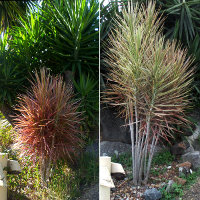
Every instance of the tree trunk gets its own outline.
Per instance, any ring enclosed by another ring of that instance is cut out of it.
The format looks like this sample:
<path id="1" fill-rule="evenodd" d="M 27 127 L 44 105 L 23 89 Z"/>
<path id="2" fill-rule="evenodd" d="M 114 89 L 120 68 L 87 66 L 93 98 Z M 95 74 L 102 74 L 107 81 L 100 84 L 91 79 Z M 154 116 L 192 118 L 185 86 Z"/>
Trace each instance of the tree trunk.
<path id="1" fill-rule="evenodd" d="M 14 118 L 16 115 L 16 113 L 12 107 L 7 104 L 1 104 L 0 106 L 0 110 L 5 117 L 12 126 L 14 126 Z"/>

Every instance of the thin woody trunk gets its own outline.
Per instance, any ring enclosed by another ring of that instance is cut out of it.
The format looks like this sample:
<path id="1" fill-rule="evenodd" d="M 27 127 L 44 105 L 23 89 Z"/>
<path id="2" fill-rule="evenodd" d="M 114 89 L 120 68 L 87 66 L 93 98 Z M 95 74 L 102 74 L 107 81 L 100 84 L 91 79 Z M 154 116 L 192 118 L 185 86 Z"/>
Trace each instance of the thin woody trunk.
<path id="1" fill-rule="evenodd" d="M 12 126 L 14 126 L 14 117 L 16 114 L 16 113 L 12 108 L 12 107 L 7 104 L 1 104 L 0 106 L 0 110 L 5 117 Z"/>
<path id="2" fill-rule="evenodd" d="M 150 143 L 149 144 L 151 132 L 150 131 L 150 117 L 147 117 L 146 121 L 146 128 L 142 135 L 142 132 L 141 134 L 139 115 L 138 117 L 137 110 L 137 106 L 135 106 L 134 112 L 135 110 L 134 117 L 133 116 L 132 108 L 131 110 L 130 108 L 130 113 L 129 126 L 131 134 L 132 151 L 132 155 L 133 175 L 133 181 L 135 185 L 141 185 L 142 183 L 145 184 L 147 183 L 150 171 L 152 160 L 154 153 L 158 140 L 159 137 L 154 135 L 151 142 L 151 147 L 149 151 L 149 147 Z M 135 119 L 135 123 L 133 119 L 133 117 Z"/>
<path id="3" fill-rule="evenodd" d="M 41 173 L 42 181 L 45 187 L 46 185 L 47 187 L 47 183 L 48 181 L 50 176 L 50 172 L 52 161 L 51 156 L 48 158 L 44 158 L 44 156 L 42 156 L 41 165 Z M 51 153 L 53 153 L 53 149 L 55 141 L 55 135 L 54 135 L 52 140 L 51 149 Z"/>

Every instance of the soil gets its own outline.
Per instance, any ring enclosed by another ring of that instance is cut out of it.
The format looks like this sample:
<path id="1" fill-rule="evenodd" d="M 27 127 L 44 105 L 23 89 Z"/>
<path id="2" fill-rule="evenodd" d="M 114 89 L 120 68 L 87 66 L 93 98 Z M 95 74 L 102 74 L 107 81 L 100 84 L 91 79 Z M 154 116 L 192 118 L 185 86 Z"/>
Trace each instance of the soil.
<path id="1" fill-rule="evenodd" d="M 95 184 L 94 184 L 89 187 L 83 189 L 82 193 L 84 193 L 76 200 L 98 200 L 99 198 L 99 184 L 97 183 Z"/>
<path id="2" fill-rule="evenodd" d="M 197 179 L 196 183 L 192 185 L 189 189 L 185 191 L 183 196 L 182 199 L 183 200 L 199 200 L 200 198 L 200 177 L 198 178 Z"/>
<path id="3" fill-rule="evenodd" d="M 118 181 L 113 178 L 115 186 L 115 188 L 111 189 L 111 200 L 140 200 L 144 199 L 143 196 L 144 191 L 148 188 L 157 188 L 157 189 L 161 188 L 166 184 L 167 184 L 169 180 L 173 180 L 175 176 L 179 176 L 178 167 L 175 166 L 179 163 L 177 161 L 173 161 L 170 166 L 164 165 L 160 166 L 156 165 L 153 167 L 153 171 L 150 176 L 149 179 L 149 183 L 145 186 L 140 186 L 134 187 L 132 178 L 127 178 L 131 176 L 131 171 L 130 171 L 124 167 L 125 169 L 126 174 L 126 178 L 123 180 Z"/>

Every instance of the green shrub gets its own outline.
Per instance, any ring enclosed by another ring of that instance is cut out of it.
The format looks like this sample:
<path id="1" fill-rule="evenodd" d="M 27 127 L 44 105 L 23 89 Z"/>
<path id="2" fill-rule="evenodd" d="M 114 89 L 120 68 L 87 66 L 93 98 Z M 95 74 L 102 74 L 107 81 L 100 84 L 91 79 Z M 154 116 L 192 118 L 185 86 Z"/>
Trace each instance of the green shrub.
<path id="1" fill-rule="evenodd" d="M 172 160 L 173 162 L 175 158 L 174 155 L 173 155 L 167 150 L 168 151 L 164 151 L 159 153 L 153 157 L 152 164 L 154 165 L 158 164 L 156 165 L 168 164 L 166 165 L 171 164 Z"/>

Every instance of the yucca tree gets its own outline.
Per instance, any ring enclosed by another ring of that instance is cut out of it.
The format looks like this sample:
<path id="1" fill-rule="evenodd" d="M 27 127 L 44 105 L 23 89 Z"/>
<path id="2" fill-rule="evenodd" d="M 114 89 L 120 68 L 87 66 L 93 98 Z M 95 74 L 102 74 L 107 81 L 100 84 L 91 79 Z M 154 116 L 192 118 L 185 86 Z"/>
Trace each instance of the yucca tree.
<path id="1" fill-rule="evenodd" d="M 25 13 L 26 15 L 26 10 L 34 5 L 33 1 L 27 0 L 29 1 L 0 1 L 0 33 L 4 31 L 5 32 L 7 28 L 17 24 L 19 25 L 18 19 L 21 17 L 24 17 Z"/>
<path id="2" fill-rule="evenodd" d="M 89 73 L 96 78 L 98 73 L 98 57 L 99 53 L 98 49 L 99 39 L 99 18 L 98 20 L 99 12 L 99 1 L 97 0 L 59 0 L 55 0 L 53 4 L 51 3 L 47 3 L 48 10 L 47 14 L 52 20 L 53 29 L 51 25 L 49 27 L 49 31 L 52 32 L 53 37 L 50 38 L 50 42 L 52 47 L 53 47 L 52 52 L 55 59 L 62 67 L 63 71 L 67 70 L 71 70 L 77 74 L 83 72 Z"/>
<path id="3" fill-rule="evenodd" d="M 183 43 L 188 46 L 190 46 L 190 42 L 194 40 L 195 36 L 200 33 L 200 27 L 199 29 L 200 21 L 200 5 L 198 0 L 182 0 L 178 1 L 176 0 L 172 0 L 162 1 L 158 0 L 156 1 L 158 6 L 161 6 L 161 12 L 166 16 L 165 29 L 165 35 L 166 37 L 174 39 L 174 38 L 179 40 Z"/>
<path id="4" fill-rule="evenodd" d="M 193 71 L 189 68 L 192 61 L 192 59 L 186 57 L 187 51 L 176 46 L 175 42 L 170 42 L 165 40 L 162 34 L 162 30 L 163 20 L 158 17 L 158 13 L 155 9 L 155 3 L 149 2 L 147 7 L 129 4 L 128 9 L 122 11 L 122 17 L 118 16 L 115 21 L 114 30 L 110 35 L 108 49 L 106 53 L 107 57 L 106 62 L 110 67 L 110 71 L 108 77 L 109 82 L 105 100 L 115 106 L 119 106 L 120 113 L 125 115 L 127 120 L 127 124 L 130 128 L 132 147 L 133 171 L 133 181 L 135 185 L 146 184 L 148 180 L 152 160 L 155 148 L 160 138 L 168 139 L 169 137 L 173 137 L 172 133 L 174 124 L 182 125 L 186 125 L 187 121 L 184 115 L 184 111 L 189 102 L 188 97 Z"/>

